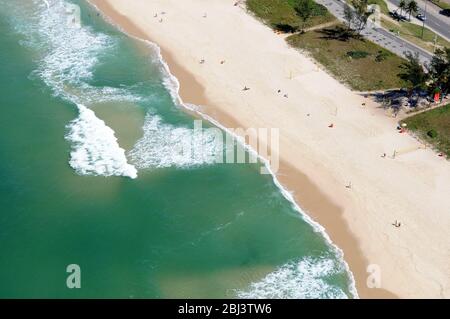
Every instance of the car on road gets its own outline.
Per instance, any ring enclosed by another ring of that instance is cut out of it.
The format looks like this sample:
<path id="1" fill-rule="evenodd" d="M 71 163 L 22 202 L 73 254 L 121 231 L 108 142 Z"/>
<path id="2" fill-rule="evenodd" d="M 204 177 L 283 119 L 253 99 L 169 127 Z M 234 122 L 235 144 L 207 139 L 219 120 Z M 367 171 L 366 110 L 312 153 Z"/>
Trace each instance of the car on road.
<path id="1" fill-rule="evenodd" d="M 417 14 L 416 18 L 421 21 L 426 21 L 426 16 L 424 14 L 420 13 L 418 14 Z"/>
<path id="2" fill-rule="evenodd" d="M 440 11 L 440 14 L 450 17 L 450 9 L 444 9 Z"/>
<path id="3" fill-rule="evenodd" d="M 400 15 L 397 11 L 390 11 L 389 13 L 395 20 L 400 21 L 404 21 L 409 19 L 404 15 Z"/>

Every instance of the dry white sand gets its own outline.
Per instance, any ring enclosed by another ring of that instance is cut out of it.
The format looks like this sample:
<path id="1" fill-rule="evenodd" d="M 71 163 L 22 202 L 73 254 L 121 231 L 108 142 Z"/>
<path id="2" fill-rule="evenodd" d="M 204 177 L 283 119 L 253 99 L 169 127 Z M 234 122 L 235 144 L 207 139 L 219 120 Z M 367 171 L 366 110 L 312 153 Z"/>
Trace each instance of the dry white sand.
<path id="1" fill-rule="evenodd" d="M 393 151 L 420 146 L 412 136 L 396 132 L 396 121 L 386 116 L 374 104 L 348 89 L 316 66 L 313 61 L 287 45 L 285 41 L 230 0 L 92 0 L 114 21 L 130 32 L 156 42 L 163 50 L 163 56 L 181 83 L 181 94 L 185 102 L 203 104 L 202 111 L 214 117 L 227 126 L 280 128 L 280 154 L 282 162 L 279 178 L 312 217 L 325 226 L 332 239 L 343 251 L 357 282 L 357 287 L 361 297 L 397 296 L 402 297 L 450 297 L 450 164 L 444 159 L 439 157 L 430 149 L 423 149 L 389 158 Z M 379 265 L 381 272 L 381 289 L 368 289 L 366 267 L 370 264 Z M 403 224 L 398 228 L 392 226 L 396 219 Z M 388 158 L 381 158 L 381 153 L 388 153 Z M 249 91 L 242 92 L 244 86 L 250 87 Z M 329 123 L 334 123 L 334 128 L 328 128 Z M 198 62 L 205 58 L 204 65 Z M 351 189 L 344 187 L 351 183 Z"/>

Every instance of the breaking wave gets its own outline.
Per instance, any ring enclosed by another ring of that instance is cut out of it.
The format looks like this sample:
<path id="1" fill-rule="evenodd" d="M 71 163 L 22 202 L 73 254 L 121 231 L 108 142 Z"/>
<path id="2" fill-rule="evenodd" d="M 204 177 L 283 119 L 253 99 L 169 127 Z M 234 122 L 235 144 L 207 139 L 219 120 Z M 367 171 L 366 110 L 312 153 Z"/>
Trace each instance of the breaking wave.
<path id="1" fill-rule="evenodd" d="M 82 105 L 78 105 L 79 113 L 79 117 L 71 122 L 68 126 L 69 132 L 66 136 L 66 139 L 72 142 L 72 147 L 71 158 L 69 164 L 78 174 L 87 175 L 118 176 L 126 176 L 132 178 L 137 178 L 137 171 L 135 167 L 127 163 L 124 149 L 120 148 L 113 130 L 107 126 L 104 122 L 96 117 L 94 112 Z"/>
<path id="2" fill-rule="evenodd" d="M 140 101 L 142 97 L 132 94 L 128 88 L 103 86 L 99 87 L 90 84 L 95 68 L 99 65 L 101 56 L 112 52 L 117 44 L 113 37 L 94 31 L 90 28 L 70 21 L 70 16 L 76 8 L 72 3 L 61 0 L 51 1 L 34 1 L 34 6 L 30 12 L 31 16 L 22 18 L 16 25 L 16 30 L 22 33 L 25 37 L 23 44 L 34 50 L 38 67 L 32 76 L 40 78 L 51 90 L 54 95 L 77 105 L 79 112 L 79 117 L 68 126 L 70 131 L 65 137 L 71 144 L 72 151 L 69 163 L 79 174 L 87 175 L 120 176 L 136 177 L 136 169 L 131 165 L 127 163 L 124 150 L 119 146 L 113 130 L 97 117 L 87 106 L 97 103 L 116 101 L 128 101 L 135 102 Z"/>
<path id="3" fill-rule="evenodd" d="M 332 299 L 341 299 L 348 298 L 345 292 L 338 287 L 327 282 L 327 279 L 337 274 L 345 272 L 345 269 L 342 264 L 334 260 L 326 258 L 318 258 L 306 257 L 297 262 L 290 262 L 264 277 L 261 281 L 252 283 L 248 290 L 240 291 L 237 292 L 237 297 L 245 299 L 315 299 L 319 298 Z"/>
<path id="4" fill-rule="evenodd" d="M 175 127 L 169 124 L 163 123 L 159 117 L 154 115 L 147 114 L 143 129 L 144 133 L 142 138 L 136 143 L 130 154 L 133 163 L 139 168 L 144 169 L 146 168 L 189 167 L 220 162 L 223 150 L 222 131 L 216 128 L 204 129 L 199 126 L 193 129 L 182 127 Z"/>

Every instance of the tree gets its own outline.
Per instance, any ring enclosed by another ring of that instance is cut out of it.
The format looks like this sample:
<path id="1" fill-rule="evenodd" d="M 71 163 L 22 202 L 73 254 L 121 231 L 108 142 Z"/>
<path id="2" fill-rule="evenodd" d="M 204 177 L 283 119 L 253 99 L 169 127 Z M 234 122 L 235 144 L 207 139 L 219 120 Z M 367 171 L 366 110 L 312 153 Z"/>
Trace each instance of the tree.
<path id="1" fill-rule="evenodd" d="M 295 5 L 295 10 L 297 14 L 301 19 L 302 21 L 301 32 L 303 33 L 306 26 L 307 22 L 313 15 L 315 7 L 315 3 L 311 0 L 297 0 L 297 2 Z"/>
<path id="2" fill-rule="evenodd" d="M 417 12 L 418 12 L 418 5 L 416 1 L 415 0 L 411 0 L 406 6 L 406 12 L 409 13 L 409 21 L 411 18 L 411 14 Z"/>
<path id="3" fill-rule="evenodd" d="M 403 12 L 403 10 L 406 10 L 407 6 L 407 4 L 405 0 L 401 0 L 399 4 L 400 14 L 401 16 Z"/>
<path id="4" fill-rule="evenodd" d="M 347 4 L 345 4 L 344 9 L 344 16 L 346 23 L 347 21 L 347 26 L 349 30 L 352 28 L 352 24 L 354 20 L 354 10 Z"/>
<path id="5" fill-rule="evenodd" d="M 420 62 L 418 53 L 413 54 L 410 52 L 405 52 L 406 60 L 401 66 L 404 72 L 399 74 L 399 77 L 405 81 L 409 84 L 408 88 L 413 91 L 419 89 L 421 90 L 426 89 L 429 77 L 425 70 Z"/>
<path id="6" fill-rule="evenodd" d="M 368 0 L 352 0 L 352 5 L 354 8 L 354 23 L 356 30 L 358 34 L 366 27 L 368 19 L 374 12 L 373 9 L 369 11 L 368 6 Z"/>
<path id="7" fill-rule="evenodd" d="M 450 48 L 443 49 L 438 49 L 433 57 L 429 66 L 429 72 L 431 79 L 431 89 L 434 90 L 438 88 L 444 93 L 442 94 L 447 94 L 450 90 Z"/>

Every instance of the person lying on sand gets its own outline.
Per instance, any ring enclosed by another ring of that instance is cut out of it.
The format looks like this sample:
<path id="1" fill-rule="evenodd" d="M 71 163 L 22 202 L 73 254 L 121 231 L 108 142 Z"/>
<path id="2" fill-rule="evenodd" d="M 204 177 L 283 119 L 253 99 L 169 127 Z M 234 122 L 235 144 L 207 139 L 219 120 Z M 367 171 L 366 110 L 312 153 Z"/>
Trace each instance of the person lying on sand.
<path id="1" fill-rule="evenodd" d="M 391 224 L 395 227 L 398 228 L 402 225 L 401 224 L 400 222 L 396 220 L 395 223 Z"/>
<path id="2" fill-rule="evenodd" d="M 243 90 L 243 91 L 247 91 L 251 89 L 250 88 L 249 89 L 246 85 Z"/>

